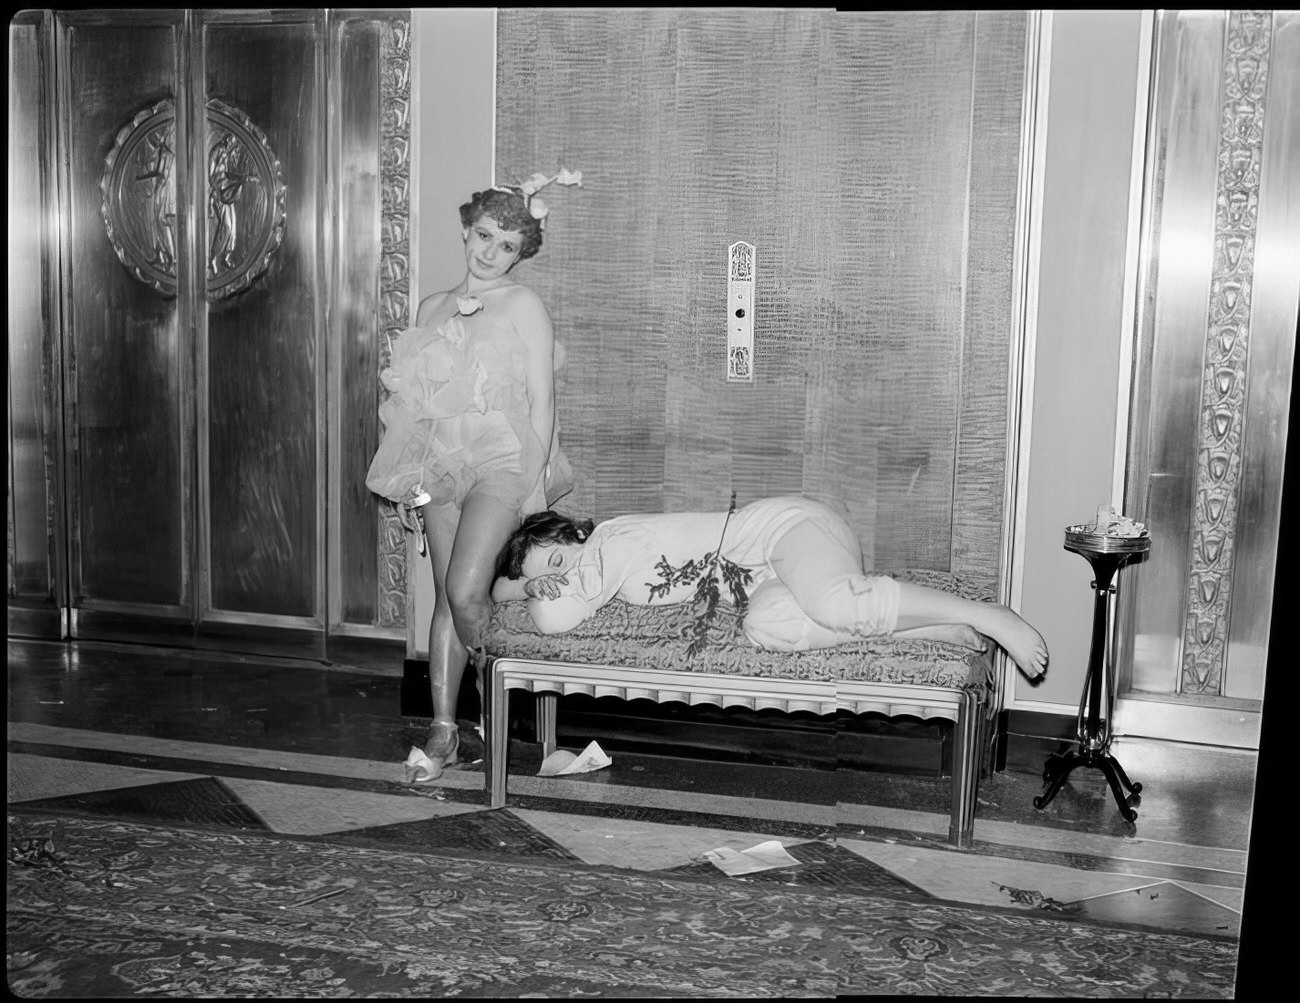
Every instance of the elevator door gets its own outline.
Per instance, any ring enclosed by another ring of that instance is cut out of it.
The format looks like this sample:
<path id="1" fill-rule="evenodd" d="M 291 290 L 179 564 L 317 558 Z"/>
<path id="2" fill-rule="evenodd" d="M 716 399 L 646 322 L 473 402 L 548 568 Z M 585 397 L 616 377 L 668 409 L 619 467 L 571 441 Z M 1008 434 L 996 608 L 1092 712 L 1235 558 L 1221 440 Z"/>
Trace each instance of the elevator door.
<path id="1" fill-rule="evenodd" d="M 14 592 L 14 552 L 39 571 L 40 528 L 24 493 L 43 471 L 48 504 L 48 564 L 64 637 L 147 641 L 321 656 L 329 617 L 326 585 L 328 305 L 324 294 L 329 245 L 326 145 L 328 13 L 317 10 L 43 12 L 27 35 L 10 33 L 10 45 L 30 54 L 30 89 L 42 105 L 34 190 L 50 209 L 31 218 L 43 233 L 44 304 L 17 318 L 10 310 L 10 338 L 25 340 L 42 310 L 45 363 L 31 362 L 44 390 L 38 431 L 10 429 L 10 443 L 43 442 L 43 461 L 10 472 L 10 595 Z"/>
<path id="2" fill-rule="evenodd" d="M 365 466 L 375 441 L 379 345 L 405 322 L 406 20 L 403 13 L 292 10 L 29 11 L 10 24 L 10 215 L 10 277 L 28 280 L 10 308 L 10 633 L 175 644 L 322 656 L 327 633 L 401 637 L 403 579 L 391 518 L 363 488 Z"/>
<path id="3" fill-rule="evenodd" d="M 98 23 L 59 16 L 60 140 L 66 152 L 65 333 L 65 397 L 69 423 L 70 590 L 73 637 L 105 637 L 147 629 L 151 637 L 174 630 L 216 643 L 230 633 L 246 643 L 251 634 L 317 649 L 324 627 L 322 586 L 324 313 L 318 232 L 322 119 L 316 18 L 285 22 L 214 21 L 178 14 L 168 23 Z"/>
<path id="4" fill-rule="evenodd" d="M 322 639 L 322 307 L 318 233 L 321 136 L 315 20 L 271 24 L 185 18 L 183 14 L 169 24 L 82 23 L 63 17 L 59 26 L 60 144 L 67 153 L 63 199 L 68 219 L 65 266 L 65 396 L 69 425 L 70 580 L 73 635 L 81 638 L 178 631 L 202 639 L 255 632 L 314 648 Z"/>

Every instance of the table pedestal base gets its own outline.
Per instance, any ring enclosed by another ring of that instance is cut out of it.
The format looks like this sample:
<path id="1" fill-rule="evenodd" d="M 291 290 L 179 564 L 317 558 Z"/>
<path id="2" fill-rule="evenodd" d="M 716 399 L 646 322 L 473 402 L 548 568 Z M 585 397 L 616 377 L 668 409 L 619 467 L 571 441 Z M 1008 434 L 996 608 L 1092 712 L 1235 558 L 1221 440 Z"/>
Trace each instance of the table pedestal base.
<path id="1" fill-rule="evenodd" d="M 1081 766 L 1101 770 L 1105 776 L 1122 816 L 1129 822 L 1135 821 L 1138 813 L 1132 809 L 1141 803 L 1142 784 L 1131 782 L 1119 762 L 1105 750 L 1076 749 L 1068 752 L 1058 752 L 1049 757 L 1044 767 L 1043 778 L 1047 786 L 1043 794 L 1033 799 L 1035 809 L 1042 809 L 1054 798 L 1073 770 Z"/>

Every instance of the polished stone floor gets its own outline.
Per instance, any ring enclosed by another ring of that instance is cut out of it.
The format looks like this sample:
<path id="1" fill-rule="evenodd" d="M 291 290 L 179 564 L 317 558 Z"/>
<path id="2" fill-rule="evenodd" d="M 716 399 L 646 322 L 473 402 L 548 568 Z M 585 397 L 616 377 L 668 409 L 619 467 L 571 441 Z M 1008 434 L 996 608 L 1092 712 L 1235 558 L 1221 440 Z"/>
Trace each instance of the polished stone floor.
<path id="1" fill-rule="evenodd" d="M 540 756 L 522 721 L 512 742 L 508 806 L 494 812 L 483 805 L 481 747 L 470 721 L 462 726 L 464 762 L 433 784 L 404 783 L 401 762 L 422 741 L 428 720 L 401 716 L 396 674 L 127 645 L 8 640 L 8 803 L 12 809 L 91 813 L 240 828 L 375 845 L 398 843 L 480 855 L 547 857 L 603 867 L 687 873 L 721 880 L 854 887 L 877 892 L 1232 938 L 1241 932 L 1256 762 L 1255 754 L 1186 744 L 1117 739 L 1113 751 L 1144 790 L 1136 824 L 1122 820 L 1098 772 L 1080 769 L 1045 811 L 1031 806 L 1052 741 L 1012 735 L 1005 769 L 981 782 L 973 847 L 959 851 L 947 843 L 949 782 L 932 771 L 829 769 L 824 762 L 764 764 L 677 749 L 622 748 L 617 735 L 604 739 L 613 764 L 590 774 L 538 777 Z M 714 850 L 742 851 L 775 839 L 796 863 L 740 876 L 727 876 L 705 855 Z"/>

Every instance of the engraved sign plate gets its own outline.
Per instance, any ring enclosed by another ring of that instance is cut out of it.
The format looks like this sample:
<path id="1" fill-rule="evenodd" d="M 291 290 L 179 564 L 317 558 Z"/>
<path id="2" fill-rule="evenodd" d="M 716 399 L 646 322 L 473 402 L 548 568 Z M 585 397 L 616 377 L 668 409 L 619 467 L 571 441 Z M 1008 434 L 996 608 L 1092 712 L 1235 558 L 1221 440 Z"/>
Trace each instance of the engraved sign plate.
<path id="1" fill-rule="evenodd" d="M 747 242 L 739 241 L 730 245 L 728 254 L 727 313 L 727 382 L 754 382 L 753 355 L 755 268 L 755 247 Z"/>

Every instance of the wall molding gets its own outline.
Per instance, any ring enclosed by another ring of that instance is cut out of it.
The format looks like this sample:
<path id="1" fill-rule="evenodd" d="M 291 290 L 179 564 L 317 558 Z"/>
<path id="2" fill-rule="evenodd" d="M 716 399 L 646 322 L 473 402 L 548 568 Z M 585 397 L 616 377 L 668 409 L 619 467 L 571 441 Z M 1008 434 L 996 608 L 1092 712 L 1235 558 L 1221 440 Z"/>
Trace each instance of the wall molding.
<path id="1" fill-rule="evenodd" d="M 1271 11 L 1229 10 L 1222 88 L 1215 215 L 1214 245 L 1196 447 L 1194 517 L 1191 532 L 1182 651 L 1180 692 L 1221 693 L 1228 648 L 1236 520 L 1242 479 L 1242 441 L 1247 401 L 1247 363 L 1250 338 L 1256 227 L 1263 152 L 1263 139 L 1272 21 Z"/>
<path id="2" fill-rule="evenodd" d="M 409 16 L 385 19 L 381 31 L 380 118 L 380 187 L 382 192 L 379 321 L 376 330 L 379 370 L 389 365 L 391 339 L 409 326 L 410 319 L 411 189 L 411 28 Z M 411 618 L 413 599 L 407 586 L 407 536 L 392 504 L 378 504 L 378 626 L 401 627 Z"/>

